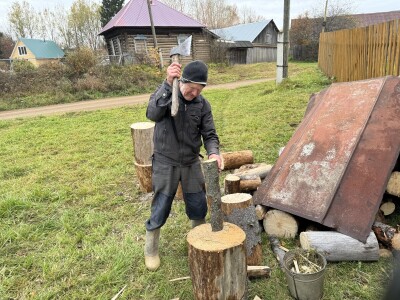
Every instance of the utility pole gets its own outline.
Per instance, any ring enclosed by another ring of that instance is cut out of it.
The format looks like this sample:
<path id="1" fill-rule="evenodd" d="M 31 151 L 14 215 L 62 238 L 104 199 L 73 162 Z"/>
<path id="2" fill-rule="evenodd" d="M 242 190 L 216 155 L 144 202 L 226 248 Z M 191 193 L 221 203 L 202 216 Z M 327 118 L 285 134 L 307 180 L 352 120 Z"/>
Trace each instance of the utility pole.
<path id="1" fill-rule="evenodd" d="M 163 64 L 161 51 L 158 47 L 156 34 L 153 20 L 151 8 L 152 0 L 147 0 L 149 16 L 150 20 L 151 28 L 153 37 L 154 45 L 155 50 L 158 52 L 160 60 L 160 68 L 161 70 L 163 68 Z"/>
<path id="2" fill-rule="evenodd" d="M 288 66 L 289 32 L 290 8 L 290 0 L 284 0 L 284 5 L 283 32 L 279 32 L 277 38 L 277 68 L 276 83 L 278 84 L 282 82 L 284 78 L 288 78 Z"/>
<path id="3" fill-rule="evenodd" d="M 326 0 L 324 14 L 324 19 L 322 25 L 322 32 L 325 32 L 326 25 L 327 9 L 328 4 L 328 0 Z"/>
<path id="4" fill-rule="evenodd" d="M 283 78 L 287 78 L 288 76 L 288 64 L 289 44 L 289 32 L 290 12 L 290 0 L 284 0 L 284 10 L 283 31 Z"/>

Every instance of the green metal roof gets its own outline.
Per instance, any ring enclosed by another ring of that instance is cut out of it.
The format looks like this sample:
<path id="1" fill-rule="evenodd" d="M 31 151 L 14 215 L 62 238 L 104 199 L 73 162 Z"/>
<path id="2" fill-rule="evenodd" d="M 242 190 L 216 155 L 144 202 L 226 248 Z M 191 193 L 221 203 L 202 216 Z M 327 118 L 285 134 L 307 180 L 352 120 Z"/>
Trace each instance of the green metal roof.
<path id="1" fill-rule="evenodd" d="M 31 39 L 24 38 L 20 38 L 20 41 L 34 54 L 37 59 L 57 58 L 61 58 L 64 56 L 64 52 L 59 48 L 55 42 L 47 40 Z"/>

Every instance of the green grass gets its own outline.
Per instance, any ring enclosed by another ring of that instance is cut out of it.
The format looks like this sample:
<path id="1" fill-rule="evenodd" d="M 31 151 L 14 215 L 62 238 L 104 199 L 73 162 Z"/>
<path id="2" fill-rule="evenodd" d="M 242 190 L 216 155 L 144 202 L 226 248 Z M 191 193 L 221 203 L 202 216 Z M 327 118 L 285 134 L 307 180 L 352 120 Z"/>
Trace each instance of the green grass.
<path id="1" fill-rule="evenodd" d="M 190 280 L 172 282 L 168 280 L 189 275 L 186 235 L 190 228 L 182 201 L 174 202 L 170 217 L 161 231 L 160 252 L 163 266 L 156 272 L 147 272 L 143 263 L 144 223 L 150 213 L 150 201 L 139 189 L 133 166 L 133 150 L 130 129 L 132 123 L 145 121 L 145 105 L 93 112 L 71 113 L 60 116 L 0 121 L 0 299 L 110 299 L 126 285 L 126 289 L 119 299 L 194 299 Z M 285 145 L 302 119 L 310 94 L 326 87 L 330 83 L 318 71 L 315 64 L 296 64 L 290 79 L 277 88 L 273 81 L 232 90 L 205 90 L 204 95 L 210 100 L 223 151 L 251 149 L 254 153 L 256 162 L 274 163 L 278 155 L 278 149 Z M 392 262 L 383 259 L 378 262 L 368 263 L 349 262 L 328 264 L 325 282 L 325 299 L 378 299 L 382 293 Z M 272 268 L 271 279 L 252 279 L 249 284 L 249 300 L 257 295 L 263 299 L 290 299 L 285 279 L 263 233 L 264 264 Z M 298 245 L 298 240 L 286 240 L 285 245 L 290 248 Z"/>

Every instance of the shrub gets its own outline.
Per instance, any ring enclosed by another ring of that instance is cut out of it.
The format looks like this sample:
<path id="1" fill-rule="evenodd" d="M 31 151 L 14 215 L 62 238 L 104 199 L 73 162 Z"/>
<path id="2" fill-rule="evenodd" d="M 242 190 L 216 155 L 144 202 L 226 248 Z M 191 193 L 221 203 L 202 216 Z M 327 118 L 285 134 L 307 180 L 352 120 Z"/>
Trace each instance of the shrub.
<path id="1" fill-rule="evenodd" d="M 13 70 L 13 71 L 17 73 L 28 72 L 34 70 L 35 70 L 35 66 L 30 62 L 27 60 L 14 60 L 12 64 Z"/>
<path id="2" fill-rule="evenodd" d="M 96 66 L 96 62 L 97 62 L 95 53 L 91 49 L 87 48 L 80 48 L 68 54 L 65 61 L 69 74 L 74 77 L 78 77 L 89 72 L 89 70 Z"/>

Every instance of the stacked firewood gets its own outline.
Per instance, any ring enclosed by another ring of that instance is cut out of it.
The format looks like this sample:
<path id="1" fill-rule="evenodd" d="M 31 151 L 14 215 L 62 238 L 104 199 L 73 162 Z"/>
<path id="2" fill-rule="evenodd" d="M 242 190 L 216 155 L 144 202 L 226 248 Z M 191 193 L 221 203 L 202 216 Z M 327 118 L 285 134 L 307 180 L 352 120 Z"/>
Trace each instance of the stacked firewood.
<path id="1" fill-rule="evenodd" d="M 286 212 L 260 205 L 255 206 L 256 216 L 270 240 L 271 246 L 278 256 L 283 257 L 284 252 L 279 242 L 279 238 L 293 238 L 298 235 L 302 249 L 315 249 L 324 253 L 328 261 L 347 261 L 351 260 L 368 261 L 376 261 L 381 256 L 390 256 L 400 250 L 400 224 L 394 227 L 387 224 L 386 218 L 396 211 L 396 204 L 400 206 L 400 169 L 398 163 L 393 172 L 387 185 L 386 192 L 383 198 L 381 206 L 366 242 L 364 243 L 319 224 L 292 215 Z M 271 170 L 272 166 L 265 163 L 255 163 L 250 150 L 222 153 L 225 170 L 233 170 L 224 178 L 224 194 L 243 193 L 252 194 L 258 187 Z"/>

